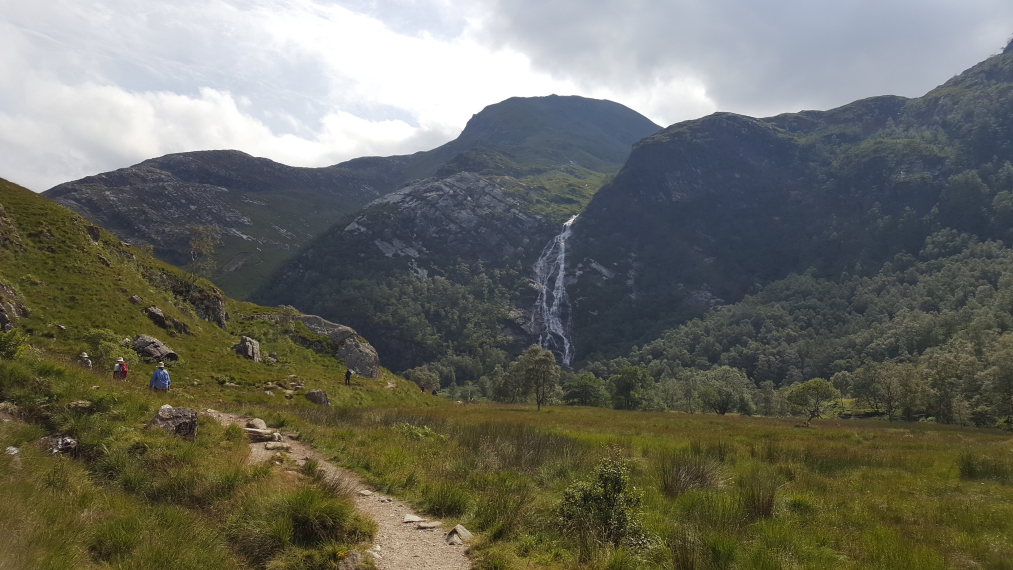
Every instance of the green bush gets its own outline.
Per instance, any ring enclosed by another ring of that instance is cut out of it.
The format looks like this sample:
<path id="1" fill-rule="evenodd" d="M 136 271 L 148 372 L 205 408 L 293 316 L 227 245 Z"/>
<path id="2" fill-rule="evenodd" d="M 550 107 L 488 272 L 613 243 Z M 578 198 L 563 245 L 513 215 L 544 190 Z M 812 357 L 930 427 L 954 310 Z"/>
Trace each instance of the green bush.
<path id="1" fill-rule="evenodd" d="M 13 329 L 9 331 L 0 331 L 0 360 L 13 360 L 27 343 L 28 335 L 18 329 Z"/>
<path id="2" fill-rule="evenodd" d="M 646 533 L 640 520 L 641 494 L 630 482 L 628 461 L 613 453 L 599 462 L 590 478 L 574 482 L 566 490 L 558 510 L 558 514 L 564 529 L 577 540 L 581 561 L 590 560 L 603 546 L 642 545 L 648 542 Z"/>

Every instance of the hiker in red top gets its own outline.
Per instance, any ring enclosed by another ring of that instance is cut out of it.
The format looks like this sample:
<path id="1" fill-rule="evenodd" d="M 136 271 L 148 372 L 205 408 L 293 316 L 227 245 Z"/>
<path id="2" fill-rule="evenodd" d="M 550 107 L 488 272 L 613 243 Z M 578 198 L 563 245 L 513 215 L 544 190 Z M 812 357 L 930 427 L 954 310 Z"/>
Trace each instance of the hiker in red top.
<path id="1" fill-rule="evenodd" d="M 114 365 L 113 372 L 113 378 L 119 380 L 126 380 L 129 371 L 128 367 L 128 363 L 121 357 L 119 357 Z"/>

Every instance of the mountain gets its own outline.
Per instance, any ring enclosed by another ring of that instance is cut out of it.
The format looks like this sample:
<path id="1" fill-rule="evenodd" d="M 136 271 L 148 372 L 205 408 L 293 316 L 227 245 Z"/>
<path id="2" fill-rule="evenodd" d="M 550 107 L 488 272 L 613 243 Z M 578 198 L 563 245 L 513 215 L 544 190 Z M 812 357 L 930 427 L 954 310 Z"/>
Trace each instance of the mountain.
<path id="1" fill-rule="evenodd" d="M 530 319 L 523 312 L 533 304 L 535 292 L 528 281 L 529 268 L 565 219 L 580 210 L 626 157 L 633 142 L 661 128 L 640 115 L 616 103 L 573 97 L 514 98 L 488 107 L 471 119 L 459 138 L 426 156 L 450 157 L 432 177 L 413 181 L 395 192 L 372 201 L 344 223 L 336 225 L 309 244 L 253 297 L 268 304 L 286 303 L 349 323 L 376 341 L 393 369 L 399 370 L 437 361 L 440 375 L 448 382 L 459 376 L 472 379 L 509 359 L 506 349 L 532 342 Z"/>
<path id="2" fill-rule="evenodd" d="M 808 271 L 828 279 L 847 274 L 869 275 L 899 254 L 917 255 L 929 237 L 946 230 L 984 240 L 1013 238 L 1013 165 L 1013 54 L 1010 47 L 919 98 L 873 97 L 828 111 L 807 111 L 759 119 L 724 112 L 677 124 L 638 143 L 616 178 L 597 193 L 573 227 L 568 277 L 574 305 L 573 327 L 578 358 L 589 359 L 616 354 L 657 337 L 661 332 L 718 307 L 735 302 L 773 280 Z"/>

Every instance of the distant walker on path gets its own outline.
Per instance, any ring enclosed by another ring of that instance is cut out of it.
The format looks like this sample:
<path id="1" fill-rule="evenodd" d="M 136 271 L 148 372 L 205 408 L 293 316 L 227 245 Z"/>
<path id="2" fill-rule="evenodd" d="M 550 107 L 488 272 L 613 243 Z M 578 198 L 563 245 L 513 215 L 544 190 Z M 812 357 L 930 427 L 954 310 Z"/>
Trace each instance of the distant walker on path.
<path id="1" fill-rule="evenodd" d="M 86 352 L 82 352 L 79 356 L 78 363 L 82 366 L 86 368 L 92 368 L 92 362 L 89 356 Z"/>
<path id="2" fill-rule="evenodd" d="M 345 378 L 345 384 L 346 386 L 350 386 L 350 382 L 353 372 L 350 368 L 346 369 Z"/>
<path id="3" fill-rule="evenodd" d="M 165 368 L 164 362 L 159 362 L 153 374 L 149 383 L 149 388 L 154 391 L 169 391 L 170 387 L 170 378 L 169 374 Z"/>

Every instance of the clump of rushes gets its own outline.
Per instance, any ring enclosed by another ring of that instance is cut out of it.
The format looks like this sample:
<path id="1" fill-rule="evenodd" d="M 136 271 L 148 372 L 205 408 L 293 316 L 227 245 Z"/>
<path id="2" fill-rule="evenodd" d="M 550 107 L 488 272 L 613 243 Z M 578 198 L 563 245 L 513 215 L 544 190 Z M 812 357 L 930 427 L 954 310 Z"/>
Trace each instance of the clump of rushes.
<path id="1" fill-rule="evenodd" d="M 689 453 L 679 450 L 670 450 L 659 454 L 657 467 L 662 491 L 669 497 L 675 497 L 694 489 L 715 489 L 723 487 L 727 483 L 728 477 L 724 468 L 718 460 L 708 455 Z"/>

